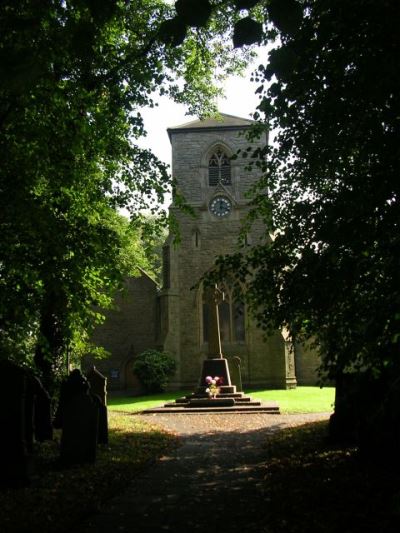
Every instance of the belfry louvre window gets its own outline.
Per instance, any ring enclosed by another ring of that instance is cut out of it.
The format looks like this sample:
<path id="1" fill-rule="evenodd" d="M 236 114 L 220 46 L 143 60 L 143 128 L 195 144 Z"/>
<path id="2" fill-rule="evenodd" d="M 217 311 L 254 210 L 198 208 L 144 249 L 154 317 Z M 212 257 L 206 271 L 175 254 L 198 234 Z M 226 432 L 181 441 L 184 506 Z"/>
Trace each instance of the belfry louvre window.
<path id="1" fill-rule="evenodd" d="M 229 158 L 222 149 L 218 148 L 211 156 L 209 160 L 209 186 L 215 186 L 220 183 L 224 185 L 231 185 L 231 167 Z"/>

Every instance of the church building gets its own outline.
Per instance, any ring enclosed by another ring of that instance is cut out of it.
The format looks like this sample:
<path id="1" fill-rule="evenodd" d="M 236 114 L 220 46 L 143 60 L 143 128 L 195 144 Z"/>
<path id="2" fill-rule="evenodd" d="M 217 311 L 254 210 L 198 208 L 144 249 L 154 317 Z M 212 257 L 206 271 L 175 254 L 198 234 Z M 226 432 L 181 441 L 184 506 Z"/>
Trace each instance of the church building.
<path id="1" fill-rule="evenodd" d="M 147 348 L 155 348 L 169 352 L 177 360 L 177 372 L 170 381 L 170 389 L 193 389 L 198 383 L 202 362 L 207 357 L 208 343 L 208 304 L 203 287 L 199 281 L 204 273 L 211 268 L 217 256 L 236 252 L 242 222 L 249 210 L 246 193 L 257 180 L 257 173 L 246 169 L 247 160 L 241 157 L 231 158 L 237 151 L 264 146 L 268 139 L 248 141 L 245 135 L 253 121 L 221 113 L 219 120 L 212 118 L 194 121 L 167 129 L 172 147 L 172 173 L 178 189 L 193 213 L 184 213 L 172 204 L 170 208 L 178 221 L 180 236 L 178 244 L 174 243 L 173 237 L 168 237 L 163 249 L 163 279 L 161 288 L 144 271 L 141 277 L 127 279 L 125 293 L 118 295 L 115 310 L 108 312 L 106 322 L 96 330 L 92 340 L 110 352 L 111 358 L 95 362 L 97 368 L 107 376 L 110 388 L 141 392 L 141 387 L 132 370 L 132 365 L 137 355 Z M 243 295 L 245 288 L 234 288 L 225 283 L 219 287 L 222 295 L 219 309 L 222 350 L 232 369 L 240 358 L 243 387 L 292 388 L 298 385 L 316 385 L 318 358 L 314 352 L 299 345 L 292 346 L 279 331 L 266 339 L 247 310 Z M 243 238 L 245 246 L 271 240 L 264 224 L 256 222 Z"/>

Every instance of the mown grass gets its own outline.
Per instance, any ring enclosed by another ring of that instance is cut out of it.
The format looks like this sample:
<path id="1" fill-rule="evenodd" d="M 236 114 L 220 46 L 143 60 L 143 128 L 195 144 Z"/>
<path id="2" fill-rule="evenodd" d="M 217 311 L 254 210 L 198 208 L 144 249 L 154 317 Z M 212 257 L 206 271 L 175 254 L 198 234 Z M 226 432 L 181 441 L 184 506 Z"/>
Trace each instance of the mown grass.
<path id="1" fill-rule="evenodd" d="M 398 524 L 400 517 L 400 491 L 398 481 L 398 473 L 387 466 L 368 463 L 361 461 L 356 448 L 332 445 L 327 438 L 327 422 L 324 421 L 281 431 L 268 440 L 265 468 L 264 483 L 269 489 L 266 495 L 266 505 L 261 511 L 259 518 L 262 524 L 268 525 L 268 531 L 291 533 L 315 532 L 322 533 L 393 533 L 398 530 Z"/>
<path id="2" fill-rule="evenodd" d="M 68 531 L 86 515 L 98 509 L 103 501 L 126 488 L 128 482 L 140 471 L 177 442 L 175 437 L 127 413 L 109 413 L 109 445 L 99 447 L 95 464 L 65 469 L 57 468 L 59 433 L 54 441 L 38 444 L 36 452 L 36 469 L 31 488 L 0 490 L 0 532 L 5 533 L 26 533 L 24 532 L 56 533 Z"/>
<path id="3" fill-rule="evenodd" d="M 278 402 L 282 413 L 299 413 L 330 412 L 333 410 L 334 394 L 334 387 L 318 388 L 320 387 L 297 387 L 299 388 L 288 390 L 246 390 L 245 392 L 249 394 L 255 399 L 259 399 L 263 401 L 274 400 Z M 109 409 L 113 410 L 129 412 L 138 412 L 143 410 L 161 405 L 168 401 L 173 401 L 177 398 L 181 397 L 190 393 L 190 391 L 178 391 L 146 396 L 136 397 L 123 396 L 119 397 L 110 397 L 108 403 Z"/>
<path id="4" fill-rule="evenodd" d="M 135 397 L 133 396 L 114 396 L 110 395 L 107 400 L 108 408 L 110 410 L 116 411 L 133 412 L 137 411 L 138 412 L 150 408 L 162 405 L 166 402 L 172 401 L 185 395 L 190 394 L 191 391 L 179 391 L 177 392 L 168 392 L 156 394 Z"/>
<path id="5" fill-rule="evenodd" d="M 273 400 L 278 402 L 282 413 L 307 413 L 332 412 L 334 403 L 335 391 L 335 387 L 313 387 L 302 386 L 295 389 L 283 390 L 248 390 L 247 393 L 251 395 L 254 399 L 259 399 L 263 401 L 269 401 Z"/>

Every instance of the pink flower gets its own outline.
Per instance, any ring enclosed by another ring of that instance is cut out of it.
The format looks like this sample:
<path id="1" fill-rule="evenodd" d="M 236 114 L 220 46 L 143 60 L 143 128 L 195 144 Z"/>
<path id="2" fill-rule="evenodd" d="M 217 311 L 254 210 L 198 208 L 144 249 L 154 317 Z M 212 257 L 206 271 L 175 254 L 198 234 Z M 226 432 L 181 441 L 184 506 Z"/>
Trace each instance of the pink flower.
<path id="1" fill-rule="evenodd" d="M 211 376 L 207 376 L 205 379 L 206 383 L 210 384 L 212 382 L 213 378 Z"/>

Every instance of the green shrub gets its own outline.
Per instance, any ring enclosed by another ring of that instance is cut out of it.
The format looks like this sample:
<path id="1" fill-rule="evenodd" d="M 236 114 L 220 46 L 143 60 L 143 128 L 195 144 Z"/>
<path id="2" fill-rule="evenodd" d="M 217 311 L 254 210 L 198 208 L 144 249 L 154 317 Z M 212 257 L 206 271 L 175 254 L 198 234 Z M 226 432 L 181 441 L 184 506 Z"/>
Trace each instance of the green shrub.
<path id="1" fill-rule="evenodd" d="M 168 378 L 173 375 L 176 369 L 176 363 L 170 354 L 151 349 L 149 349 L 141 353 L 136 359 L 133 365 L 133 371 L 139 379 L 148 392 L 157 392 L 164 391 L 168 382 Z"/>

